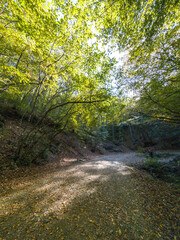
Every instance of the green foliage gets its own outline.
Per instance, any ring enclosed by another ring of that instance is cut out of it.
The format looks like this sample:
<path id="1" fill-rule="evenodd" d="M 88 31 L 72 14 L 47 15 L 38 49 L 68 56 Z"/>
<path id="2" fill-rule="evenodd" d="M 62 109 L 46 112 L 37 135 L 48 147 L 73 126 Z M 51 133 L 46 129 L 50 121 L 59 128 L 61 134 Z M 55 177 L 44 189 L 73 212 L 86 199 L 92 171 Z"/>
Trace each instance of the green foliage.
<path id="1" fill-rule="evenodd" d="M 21 111 L 21 128 L 25 119 L 31 123 L 36 118 L 35 126 L 23 129 L 21 136 L 17 136 L 17 150 L 16 155 L 20 156 L 27 147 L 31 148 L 40 141 L 35 138 L 40 131 L 45 132 L 45 126 L 48 121 L 56 125 L 49 139 L 65 129 L 77 131 L 85 127 L 97 129 L 109 124 L 113 126 L 120 123 L 123 119 L 127 119 L 130 110 L 135 109 L 148 115 L 176 123 L 179 121 L 179 114 L 180 110 L 178 106 L 179 88 L 179 65 L 178 34 L 179 20 L 178 1 L 151 0 L 145 1 L 141 0 L 133 1 L 80 1 L 64 1 L 56 0 L 48 2 L 44 0 L 35 1 L 29 0 L 2 0 L 0 4 L 0 47 L 1 51 L 0 58 L 0 101 L 14 104 Z M 118 46 L 122 50 L 128 50 L 129 54 L 126 74 L 133 79 L 129 86 L 139 93 L 139 99 L 136 104 L 131 100 L 115 96 L 113 78 L 122 76 L 122 67 L 117 73 L 116 59 L 111 56 L 111 51 Z M 111 136 L 115 140 L 114 129 Z M 103 133 L 102 137 L 108 134 Z"/>
<path id="2" fill-rule="evenodd" d="M 94 36 L 90 26 L 87 26 L 86 19 L 89 15 L 88 10 L 80 5 L 75 5 L 72 3 L 62 3 L 59 1 L 54 2 L 54 6 L 49 5 L 45 5 L 44 1 L 38 1 L 36 6 L 33 1 L 7 1 L 1 2 L 2 16 L 0 20 L 2 37 L 0 42 L 2 51 L 1 52 L 0 66 L 1 70 L 0 83 L 0 87 L 3 97 L 10 98 L 15 101 L 24 108 L 29 105 L 30 109 L 33 105 L 39 114 L 43 104 L 45 108 L 50 100 L 54 104 L 71 99 L 79 101 L 83 99 L 100 99 L 104 97 L 104 93 L 102 87 L 109 69 L 108 58 L 98 50 L 96 46 L 90 47 L 86 40 Z M 95 65 L 95 61 L 101 63 Z M 101 67 L 101 71 L 97 70 Z"/>
<path id="3" fill-rule="evenodd" d="M 140 146 L 139 146 L 137 150 L 135 151 L 138 153 L 143 153 L 144 152 L 144 148 Z"/>
<path id="4" fill-rule="evenodd" d="M 133 1 L 127 1 L 123 0 L 114 2 L 108 1 L 106 3 L 99 1 L 98 2 L 103 12 L 103 20 L 102 35 L 106 40 L 103 42 L 109 41 L 113 44 L 116 43 L 121 51 L 127 50 L 127 63 L 124 72 L 125 77 L 124 84 L 129 86 L 134 92 L 136 96 L 134 100 L 138 104 L 133 104 L 133 108 L 135 107 L 137 112 L 144 113 L 150 116 L 175 123 L 179 123 L 180 115 L 179 101 L 180 97 L 179 72 L 180 61 L 179 54 L 179 32 L 180 14 L 179 9 L 180 5 L 179 1 L 174 0 L 170 1 L 160 0 L 151 0 L 145 1 L 141 0 Z M 120 86 L 122 83 L 122 77 L 120 77 Z"/>
<path id="5" fill-rule="evenodd" d="M 0 117 L 0 122 L 4 123 L 4 118 L 1 114 Z"/>
<path id="6" fill-rule="evenodd" d="M 168 182 L 172 182 L 176 184 L 179 184 L 180 180 L 179 169 L 180 164 L 179 163 L 179 159 L 178 161 L 175 159 L 171 161 L 168 163 L 162 163 L 157 159 L 159 158 L 147 158 L 144 162 L 144 164 L 140 167 L 143 169 L 147 171 L 154 176 L 161 179 L 166 181 Z"/>
<path id="7" fill-rule="evenodd" d="M 1 52 L 0 57 L 0 100 L 5 103 L 12 103 L 21 110 L 21 118 L 20 125 L 22 128 L 24 119 L 31 123 L 36 118 L 36 124 L 28 128 L 24 127 L 23 131 L 17 138 L 17 150 L 15 156 L 16 161 L 25 162 L 24 158 L 32 158 L 33 147 L 40 141 L 39 132 L 46 132 L 46 123 L 51 120 L 57 126 L 48 136 L 49 141 L 59 132 L 65 129 L 74 129 L 76 132 L 82 123 L 88 126 L 96 125 L 98 121 L 98 114 L 108 111 L 108 102 L 104 102 L 111 96 L 109 91 L 105 84 L 110 75 L 110 71 L 114 63 L 105 52 L 99 50 L 97 43 L 92 45 L 88 42 L 96 35 L 92 29 L 93 21 L 93 8 L 80 1 L 76 3 L 72 2 L 53 1 L 48 4 L 43 0 L 38 1 L 4 0 L 0 4 L 1 11 L 0 20 L 0 30 L 1 34 L 0 43 Z"/>
<path id="8" fill-rule="evenodd" d="M 4 125 L 4 118 L 1 114 L 0 116 L 0 127 L 1 129 Z"/>

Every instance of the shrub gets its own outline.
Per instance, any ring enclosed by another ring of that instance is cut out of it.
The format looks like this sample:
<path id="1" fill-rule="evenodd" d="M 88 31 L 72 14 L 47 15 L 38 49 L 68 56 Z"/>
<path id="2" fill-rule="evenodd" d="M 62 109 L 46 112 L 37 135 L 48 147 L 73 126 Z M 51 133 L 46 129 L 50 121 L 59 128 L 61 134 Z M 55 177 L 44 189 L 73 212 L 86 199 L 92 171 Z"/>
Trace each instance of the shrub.
<path id="1" fill-rule="evenodd" d="M 179 167 L 179 165 L 177 161 L 176 160 L 171 161 L 168 163 L 160 163 L 158 159 L 159 158 L 147 158 L 144 162 L 144 164 L 140 167 L 143 169 L 150 173 L 150 174 L 154 176 L 162 179 L 166 181 L 171 182 L 177 183 L 180 182 Z"/>
<path id="2" fill-rule="evenodd" d="M 137 150 L 135 151 L 138 153 L 143 153 L 144 152 L 144 148 L 140 146 L 139 146 Z"/>

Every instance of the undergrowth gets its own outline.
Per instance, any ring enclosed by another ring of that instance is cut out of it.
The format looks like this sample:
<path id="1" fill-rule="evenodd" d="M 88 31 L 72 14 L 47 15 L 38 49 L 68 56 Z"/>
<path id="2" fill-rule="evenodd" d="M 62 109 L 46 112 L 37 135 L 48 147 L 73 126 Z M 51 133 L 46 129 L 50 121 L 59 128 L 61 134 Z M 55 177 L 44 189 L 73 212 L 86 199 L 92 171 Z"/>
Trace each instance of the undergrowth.
<path id="1" fill-rule="evenodd" d="M 179 185 L 180 183 L 180 155 L 178 155 L 168 162 L 160 162 L 159 158 L 156 157 L 152 158 L 148 156 L 145 157 L 147 157 L 139 168 L 145 170 L 153 176 L 167 182 L 173 183 Z"/>

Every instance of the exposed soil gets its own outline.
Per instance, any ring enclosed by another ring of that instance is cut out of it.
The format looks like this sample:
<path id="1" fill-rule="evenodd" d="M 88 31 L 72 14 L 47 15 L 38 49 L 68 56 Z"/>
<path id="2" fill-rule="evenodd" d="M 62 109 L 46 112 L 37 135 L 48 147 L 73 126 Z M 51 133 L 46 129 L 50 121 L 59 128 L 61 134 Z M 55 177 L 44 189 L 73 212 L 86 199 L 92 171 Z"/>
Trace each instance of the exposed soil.
<path id="1" fill-rule="evenodd" d="M 4 177 L 1 183 L 2 189 L 0 200 L 1 213 L 0 226 L 0 239 L 63 239 L 68 240 L 101 239 L 105 240 L 136 239 L 150 239 L 154 240 L 167 239 L 178 239 L 178 208 L 177 189 L 169 184 L 149 177 L 143 173 L 135 170 L 125 164 L 142 161 L 144 156 L 133 153 L 120 154 L 105 156 L 84 162 L 73 164 L 65 167 L 61 167 L 57 164 L 52 167 L 52 165 L 31 169 L 31 173 L 26 170 L 15 178 Z"/>

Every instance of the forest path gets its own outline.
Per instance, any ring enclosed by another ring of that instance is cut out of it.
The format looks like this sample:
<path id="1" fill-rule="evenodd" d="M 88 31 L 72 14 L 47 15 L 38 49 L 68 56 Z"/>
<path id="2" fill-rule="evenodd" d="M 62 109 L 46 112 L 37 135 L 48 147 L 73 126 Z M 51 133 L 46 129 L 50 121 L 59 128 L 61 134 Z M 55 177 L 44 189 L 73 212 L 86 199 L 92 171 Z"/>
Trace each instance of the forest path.
<path id="1" fill-rule="evenodd" d="M 17 181 L 13 183 L 10 191 L 4 192 L 0 198 L 0 239 L 39 239 L 92 240 L 104 239 L 111 240 L 150 239 L 154 240 L 167 239 L 178 239 L 178 219 L 177 214 L 178 210 L 177 189 L 173 187 L 169 184 L 152 178 L 127 166 L 126 163 L 142 160 L 142 156 L 137 157 L 135 153 L 127 153 L 100 157 L 83 163 L 79 163 L 63 168 L 50 169 L 43 173 L 39 173 L 33 177 L 21 178 Z"/>

